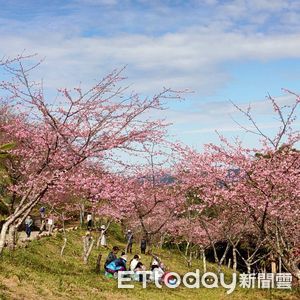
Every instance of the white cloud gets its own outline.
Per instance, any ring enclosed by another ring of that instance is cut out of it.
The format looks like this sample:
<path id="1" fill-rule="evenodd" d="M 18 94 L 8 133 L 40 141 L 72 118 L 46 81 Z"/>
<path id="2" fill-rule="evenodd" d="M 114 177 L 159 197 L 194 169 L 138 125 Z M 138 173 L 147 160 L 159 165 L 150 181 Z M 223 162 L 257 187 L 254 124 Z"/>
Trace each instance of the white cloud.
<path id="1" fill-rule="evenodd" d="M 45 34 L 43 30 L 21 36 L 7 35 L 0 35 L 2 41 L 1 54 L 8 54 L 13 55 L 19 53 L 25 48 L 28 52 L 37 52 L 46 59 L 43 71 L 46 76 L 45 84 L 53 86 L 75 85 L 80 81 L 94 79 L 116 67 L 128 66 L 128 74 L 138 90 L 152 92 L 160 86 L 170 86 L 174 88 L 190 88 L 204 94 L 210 92 L 220 85 L 224 84 L 229 78 L 219 66 L 225 62 L 234 62 L 244 60 L 260 60 L 265 61 L 283 58 L 300 58 L 300 34 L 291 34 L 267 36 L 258 34 L 248 35 L 237 33 L 229 33 L 211 30 L 203 28 L 199 28 L 185 32 L 167 34 L 156 37 L 151 37 L 143 35 L 124 35 L 116 37 L 86 37 L 74 36 L 67 38 L 62 32 Z"/>
<path id="2" fill-rule="evenodd" d="M 68 13 L 50 16 L 43 12 L 25 21 L 6 15 L 0 19 L 0 38 L 1 42 L 0 57 L 4 54 L 12 56 L 22 52 L 24 48 L 28 53 L 37 52 L 46 59 L 36 76 L 44 78 L 45 85 L 50 88 L 76 85 L 80 82 L 91 84 L 113 69 L 127 65 L 125 73 L 129 78 L 126 84 L 134 83 L 133 88 L 140 92 L 151 94 L 156 92 L 164 86 L 177 89 L 190 88 L 199 96 L 213 95 L 219 88 L 224 86 L 232 79 L 223 64 L 250 61 L 269 61 L 279 59 L 300 58 L 300 32 L 299 1 L 261 0 L 248 1 L 244 0 L 228 1 L 209 0 L 203 1 L 192 0 L 181 8 L 174 8 L 165 1 L 139 1 L 140 5 L 148 6 L 140 10 L 130 5 L 130 1 L 104 0 L 78 0 L 68 5 L 64 5 L 64 9 L 71 9 Z M 216 117 L 223 129 L 231 130 L 232 123 L 228 114 L 234 114 L 232 105 L 224 102 L 211 102 L 187 109 L 189 111 L 172 111 L 167 115 L 168 119 L 185 126 L 190 122 L 203 133 L 215 130 Z M 258 101 L 255 105 L 255 112 L 262 115 L 268 111 L 263 102 Z M 196 126 L 201 123 L 202 128 Z"/>

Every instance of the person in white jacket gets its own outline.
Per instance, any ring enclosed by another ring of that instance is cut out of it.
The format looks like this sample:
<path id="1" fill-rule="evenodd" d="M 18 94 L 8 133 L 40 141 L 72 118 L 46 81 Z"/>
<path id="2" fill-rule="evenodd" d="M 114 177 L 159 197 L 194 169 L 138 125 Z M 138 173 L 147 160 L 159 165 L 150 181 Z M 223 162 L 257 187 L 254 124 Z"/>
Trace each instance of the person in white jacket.
<path id="1" fill-rule="evenodd" d="M 106 229 L 105 225 L 103 225 L 100 227 L 101 231 L 100 236 L 99 241 L 100 239 L 100 245 L 101 247 L 105 247 L 106 249 L 107 245 L 106 234 Z"/>
<path id="2" fill-rule="evenodd" d="M 130 263 L 130 269 L 131 271 L 135 271 L 136 267 L 138 264 L 140 260 L 140 256 L 136 254 L 135 256 L 134 254 L 134 256 Z"/>
<path id="3" fill-rule="evenodd" d="M 152 270 L 152 273 L 150 275 L 150 281 L 154 281 L 161 282 L 161 280 L 165 272 L 164 271 L 160 266 L 154 266 Z"/>

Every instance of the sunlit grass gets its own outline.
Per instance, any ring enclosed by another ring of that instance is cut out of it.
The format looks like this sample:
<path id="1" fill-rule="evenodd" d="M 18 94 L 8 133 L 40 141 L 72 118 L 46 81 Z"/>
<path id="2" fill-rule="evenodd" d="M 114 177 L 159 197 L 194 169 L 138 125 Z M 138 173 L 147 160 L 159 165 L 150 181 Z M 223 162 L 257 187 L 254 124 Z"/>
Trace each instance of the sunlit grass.
<path id="1" fill-rule="evenodd" d="M 226 295 L 226 290 L 221 288 L 217 289 L 190 289 L 182 287 L 175 289 L 170 289 L 166 287 L 159 289 L 153 284 L 149 284 L 144 290 L 140 283 L 135 283 L 135 289 L 118 289 L 116 280 L 107 278 L 102 274 L 95 274 L 95 263 L 100 250 L 94 249 L 87 265 L 82 263 L 82 247 L 81 236 L 85 233 L 78 231 L 68 232 L 68 242 L 64 256 L 60 257 L 60 248 L 63 242 L 61 234 L 54 238 L 45 238 L 31 242 L 28 248 L 19 249 L 13 253 L 5 252 L 4 256 L 0 261 L 0 299 L 126 299 L 240 299 L 292 299 L 298 299 L 296 292 L 280 291 L 275 290 L 271 291 L 238 289 L 230 295 Z M 195 260 L 191 269 L 186 266 L 182 257 L 173 251 L 157 249 L 156 251 L 171 271 L 175 271 L 182 275 L 187 272 L 198 268 L 202 273 L 202 265 L 200 260 Z M 124 248 L 122 241 L 122 235 L 118 227 L 114 226 L 109 230 L 117 239 L 109 237 L 110 246 L 117 244 Z M 150 266 L 151 256 L 142 255 L 142 260 L 146 266 Z M 102 264 L 103 271 L 103 262 L 109 250 L 100 249 L 103 255 Z M 208 271 L 216 271 L 215 265 L 208 264 Z M 224 268 L 224 272 L 229 279 L 231 273 L 230 269 Z"/>

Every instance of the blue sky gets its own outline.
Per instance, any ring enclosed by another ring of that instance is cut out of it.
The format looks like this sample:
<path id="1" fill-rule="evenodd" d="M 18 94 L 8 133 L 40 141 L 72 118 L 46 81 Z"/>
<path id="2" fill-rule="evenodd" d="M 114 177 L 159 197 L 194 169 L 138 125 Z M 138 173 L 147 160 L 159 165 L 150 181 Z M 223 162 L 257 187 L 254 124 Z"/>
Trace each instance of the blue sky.
<path id="1" fill-rule="evenodd" d="M 166 1 L 126 0 L 76 0 L 71 1 L 14 0 L 6 1 L 0 0 L 0 55 L 13 56 L 25 50 L 29 53 L 36 52 L 46 59 L 37 76 L 42 77 L 49 90 L 65 86 L 70 87 L 75 86 L 82 82 L 88 85 L 112 70 L 126 65 L 127 84 L 144 95 L 151 95 L 166 87 L 177 89 L 189 88 L 195 93 L 187 95 L 185 102 L 169 105 L 170 109 L 163 113 L 163 117 L 174 123 L 170 131 L 174 138 L 181 140 L 188 144 L 201 148 L 204 143 L 217 142 L 217 137 L 213 130 L 218 130 L 228 137 L 239 135 L 246 143 L 255 144 L 254 138 L 240 131 L 231 118 L 239 119 L 243 124 L 247 125 L 234 110 L 228 100 L 244 106 L 251 103 L 261 125 L 270 135 L 275 131 L 276 123 L 264 101 L 268 92 L 284 104 L 290 103 L 291 99 L 282 93 L 281 88 L 287 88 L 300 93 L 300 1 L 262 0 L 243 0 L 229 1 L 207 0 Z"/>

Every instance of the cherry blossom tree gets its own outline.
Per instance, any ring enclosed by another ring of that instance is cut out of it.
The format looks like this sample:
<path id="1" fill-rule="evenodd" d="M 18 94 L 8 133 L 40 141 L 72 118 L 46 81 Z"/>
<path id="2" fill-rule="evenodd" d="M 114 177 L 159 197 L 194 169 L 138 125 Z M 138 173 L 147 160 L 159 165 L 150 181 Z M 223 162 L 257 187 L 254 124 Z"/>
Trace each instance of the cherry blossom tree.
<path id="1" fill-rule="evenodd" d="M 165 99 L 181 97 L 179 94 L 167 89 L 151 98 L 140 98 L 138 94 L 132 93 L 127 94 L 127 89 L 119 86 L 123 78 L 120 71 L 113 72 L 89 89 L 85 90 L 79 87 L 72 90 L 65 89 L 58 89 L 56 100 L 47 100 L 43 87 L 43 83 L 31 79 L 30 75 L 39 64 L 32 63 L 32 58 L 19 57 L 9 61 L 2 61 L 1 67 L 13 77 L 9 80 L 4 79 L 0 84 L 2 98 L 1 102 L 6 104 L 14 113 L 14 118 L 1 125 L 1 131 L 8 142 L 12 141 L 16 143 L 16 147 L 10 152 L 21 159 L 18 169 L 21 175 L 20 180 L 9 189 L 20 197 L 12 213 L 7 217 L 2 227 L 0 238 L 0 253 L 2 253 L 8 228 L 12 226 L 18 226 L 38 203 L 43 199 L 54 189 L 58 190 L 63 189 L 63 183 L 69 175 L 81 171 L 81 164 L 99 161 L 106 165 L 109 161 L 115 161 L 114 150 L 134 151 L 142 143 L 148 140 L 158 142 L 163 139 L 165 131 L 165 124 L 161 121 L 142 117 L 147 113 L 153 110 L 162 110 Z M 78 185 L 82 184 L 79 180 Z"/>
<path id="2" fill-rule="evenodd" d="M 299 96 L 288 91 L 287 92 L 296 98 L 292 105 L 280 107 L 275 99 L 268 97 L 274 112 L 278 117 L 280 124 L 278 131 L 274 137 L 270 137 L 260 129 L 251 113 L 251 108 L 245 111 L 237 107 L 248 119 L 251 124 L 251 128 L 246 130 L 259 136 L 261 140 L 260 146 L 255 148 L 245 148 L 238 139 L 234 144 L 228 142 L 224 137 L 220 136 L 221 145 L 208 144 L 202 154 L 192 149 L 186 148 L 180 149 L 182 159 L 178 166 L 178 175 L 182 183 L 182 188 L 188 190 L 197 187 L 197 195 L 202 201 L 202 205 L 207 209 L 217 208 L 226 212 L 227 217 L 222 219 L 222 214 L 217 213 L 220 223 L 218 227 L 215 223 L 213 228 L 223 228 L 224 237 L 233 245 L 241 239 L 245 239 L 250 232 L 257 236 L 256 246 L 253 253 L 247 258 L 243 259 L 249 266 L 259 258 L 255 256 L 262 247 L 271 248 L 271 254 L 280 258 L 285 268 L 299 280 L 299 226 L 297 219 L 300 207 L 299 202 L 299 152 L 296 147 L 299 143 L 299 131 L 296 130 L 295 123 L 300 100 Z M 231 222 L 235 226 L 226 226 L 226 219 L 230 218 Z M 202 220 L 203 229 L 207 227 L 205 221 L 209 222 L 214 219 Z M 243 223 L 246 218 L 250 223 Z M 199 214 L 200 221 L 203 214 Z M 207 228 L 208 238 L 210 234 Z"/>
<path id="3" fill-rule="evenodd" d="M 126 174 L 122 174 L 118 179 L 123 182 L 123 190 L 116 199 L 118 205 L 117 209 L 122 219 L 124 224 L 134 230 L 138 235 L 142 235 L 147 241 L 148 247 L 152 245 L 155 239 L 161 238 L 167 227 L 172 221 L 182 202 L 182 198 L 179 193 L 178 184 L 173 177 L 172 165 L 173 161 L 173 154 L 169 143 L 159 143 L 148 142 L 143 144 L 143 148 L 141 154 L 143 158 L 138 165 L 134 166 L 127 170 Z"/>

